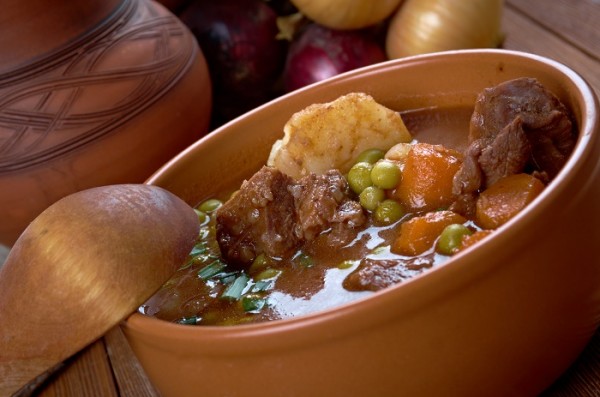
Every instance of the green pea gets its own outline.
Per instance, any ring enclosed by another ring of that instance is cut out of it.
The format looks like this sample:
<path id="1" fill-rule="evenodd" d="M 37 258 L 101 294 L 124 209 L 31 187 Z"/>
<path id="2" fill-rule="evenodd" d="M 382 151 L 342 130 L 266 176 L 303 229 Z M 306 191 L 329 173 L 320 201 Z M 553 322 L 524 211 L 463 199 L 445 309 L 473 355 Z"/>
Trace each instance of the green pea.
<path id="1" fill-rule="evenodd" d="M 460 247 L 463 236 L 472 234 L 472 232 L 469 228 L 462 224 L 451 224 L 444 229 L 441 234 L 438 241 L 437 246 L 437 252 L 444 255 L 453 255 L 458 249 Z"/>
<path id="2" fill-rule="evenodd" d="M 194 209 L 197 215 L 201 226 L 207 224 L 210 219 L 208 215 L 204 212 L 197 209 Z"/>
<path id="3" fill-rule="evenodd" d="M 401 174 L 400 170 L 396 164 L 390 161 L 382 160 L 374 164 L 370 175 L 372 181 L 374 185 L 383 189 L 391 189 L 396 187 L 400 181 Z"/>
<path id="4" fill-rule="evenodd" d="M 385 155 L 385 151 L 375 148 L 371 148 L 373 149 L 368 149 L 359 154 L 359 155 L 354 163 L 365 162 L 372 164 L 376 163 L 378 160 L 383 159 Z"/>
<path id="5" fill-rule="evenodd" d="M 373 186 L 369 186 L 362 191 L 359 196 L 359 200 L 362 207 L 370 211 L 374 211 L 377 207 L 385 198 L 385 193 L 383 189 Z"/>
<path id="6" fill-rule="evenodd" d="M 356 194 L 360 194 L 366 187 L 372 186 L 371 176 L 372 164 L 365 162 L 359 162 L 354 165 L 349 171 L 347 177 L 349 186 Z"/>
<path id="7" fill-rule="evenodd" d="M 198 209 L 206 213 L 209 213 L 214 211 L 219 208 L 222 204 L 222 201 L 221 201 L 217 199 L 209 199 L 199 204 Z"/>
<path id="8" fill-rule="evenodd" d="M 375 210 L 373 215 L 376 222 L 383 224 L 390 224 L 395 222 L 401 219 L 405 214 L 405 209 L 400 203 L 395 200 L 391 199 L 386 199 L 379 204 Z"/>

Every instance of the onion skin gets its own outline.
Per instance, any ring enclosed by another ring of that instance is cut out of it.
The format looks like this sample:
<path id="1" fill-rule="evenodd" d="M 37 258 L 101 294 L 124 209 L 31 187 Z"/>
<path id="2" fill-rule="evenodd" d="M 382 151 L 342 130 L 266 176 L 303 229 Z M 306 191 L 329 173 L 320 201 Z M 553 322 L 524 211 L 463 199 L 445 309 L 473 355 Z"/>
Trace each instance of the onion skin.
<path id="1" fill-rule="evenodd" d="M 283 69 L 287 43 L 277 39 L 277 14 L 261 0 L 196 0 L 180 14 L 180 18 L 190 29 L 195 36 L 206 58 L 210 72 L 214 95 L 213 126 L 219 125 L 275 97 L 275 84 Z"/>
<path id="2" fill-rule="evenodd" d="M 391 59 L 432 52 L 470 48 L 476 48 L 497 47 L 501 41 L 501 35 L 500 31 L 503 0 L 471 0 L 467 1 L 449 0 L 406 0 L 390 20 L 386 40 L 386 55 Z"/>
<path id="3" fill-rule="evenodd" d="M 280 16 L 284 16 L 293 14 L 298 12 L 297 8 L 293 4 L 290 0 L 264 0 L 266 4 L 276 12 Z"/>
<path id="4" fill-rule="evenodd" d="M 344 72 L 383 61 L 387 59 L 383 50 L 375 40 L 364 31 L 343 31 L 330 29 L 315 23 L 308 25 L 296 40 L 290 46 L 284 70 L 284 85 L 286 93 L 315 82 L 320 81 Z"/>
<path id="5" fill-rule="evenodd" d="M 185 0 L 157 0 L 157 2 L 161 4 L 172 12 L 176 14 L 185 6 Z"/>
<path id="6" fill-rule="evenodd" d="M 298 10 L 310 19 L 324 26 L 334 29 L 341 29 L 346 30 L 359 29 L 377 24 L 385 19 L 394 12 L 402 0 L 291 0 Z"/>

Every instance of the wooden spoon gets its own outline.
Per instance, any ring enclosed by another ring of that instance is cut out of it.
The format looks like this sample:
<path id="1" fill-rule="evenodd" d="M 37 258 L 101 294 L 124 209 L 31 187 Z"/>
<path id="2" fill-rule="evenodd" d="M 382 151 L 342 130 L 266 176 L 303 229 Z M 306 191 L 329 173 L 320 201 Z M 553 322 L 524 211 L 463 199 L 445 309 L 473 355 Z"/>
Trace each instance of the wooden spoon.
<path id="1" fill-rule="evenodd" d="M 197 215 L 185 202 L 163 189 L 146 185 L 114 185 L 85 190 L 66 197 L 52 205 L 35 219 L 23 233 L 12 248 L 0 273 L 0 396 L 12 395 L 33 379 L 47 371 L 100 337 L 132 312 L 166 282 L 182 263 L 192 248 L 198 234 L 199 224 Z"/>

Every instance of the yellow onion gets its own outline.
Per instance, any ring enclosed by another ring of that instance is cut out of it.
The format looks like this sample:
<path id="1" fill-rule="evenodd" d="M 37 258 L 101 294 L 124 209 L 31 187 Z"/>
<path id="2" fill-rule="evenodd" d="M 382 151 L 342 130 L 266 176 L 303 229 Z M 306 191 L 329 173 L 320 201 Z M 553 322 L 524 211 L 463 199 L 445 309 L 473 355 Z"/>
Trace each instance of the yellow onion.
<path id="1" fill-rule="evenodd" d="M 392 14 L 402 0 L 291 0 L 301 13 L 310 19 L 320 24 L 333 29 L 358 29 L 373 25 L 383 20 Z"/>
<path id="2" fill-rule="evenodd" d="M 497 47 L 501 40 L 500 26 L 503 0 L 406 0 L 391 19 L 386 38 L 386 52 L 389 59 L 425 53 L 466 48 L 474 48 Z"/>

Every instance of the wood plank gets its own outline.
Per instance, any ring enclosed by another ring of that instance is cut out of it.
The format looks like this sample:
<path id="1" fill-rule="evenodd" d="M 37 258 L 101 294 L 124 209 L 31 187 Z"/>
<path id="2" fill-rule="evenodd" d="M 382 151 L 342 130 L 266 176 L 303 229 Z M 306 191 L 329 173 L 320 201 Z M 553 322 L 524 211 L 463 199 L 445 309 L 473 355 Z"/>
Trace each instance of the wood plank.
<path id="1" fill-rule="evenodd" d="M 600 13 L 600 0 L 506 0 L 507 6 L 519 11 L 549 30 L 554 32 L 575 47 L 580 49 L 596 60 L 600 60 L 600 29 L 598 25 L 598 17 Z"/>
<path id="2" fill-rule="evenodd" d="M 560 62 L 570 67 L 582 76 L 594 89 L 599 96 L 600 94 L 600 61 L 591 57 L 587 54 L 573 47 L 559 36 L 540 26 L 532 23 L 532 21 L 519 12 L 507 7 L 504 11 L 502 22 L 502 28 L 506 35 L 503 47 L 509 49 L 519 50 L 544 56 Z"/>
<path id="3" fill-rule="evenodd" d="M 106 347 L 121 397 L 160 397 L 160 393 L 157 391 L 148 378 L 139 361 L 135 355 L 121 329 L 120 326 L 116 326 L 107 333 L 104 337 Z"/>
<path id="4" fill-rule="evenodd" d="M 67 361 L 66 366 L 52 377 L 41 391 L 36 395 L 40 397 L 71 397 L 94 396 L 117 397 L 118 395 L 111 368 L 103 341 L 99 340 Z"/>

